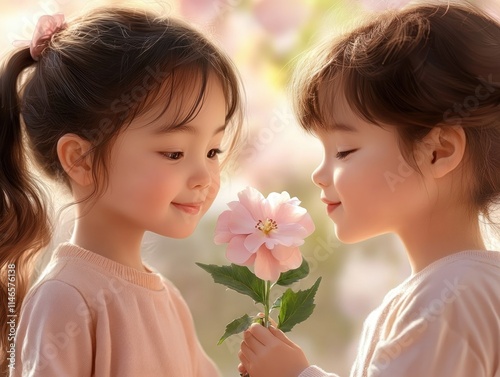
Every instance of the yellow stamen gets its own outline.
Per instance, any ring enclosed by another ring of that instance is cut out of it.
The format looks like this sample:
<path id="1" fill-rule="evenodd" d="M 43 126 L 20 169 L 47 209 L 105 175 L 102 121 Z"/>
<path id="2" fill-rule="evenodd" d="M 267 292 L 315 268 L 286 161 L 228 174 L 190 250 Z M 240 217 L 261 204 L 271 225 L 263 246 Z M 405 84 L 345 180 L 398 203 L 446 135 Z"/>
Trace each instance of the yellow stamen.
<path id="1" fill-rule="evenodd" d="M 259 220 L 255 227 L 257 229 L 261 230 L 264 234 L 268 235 L 272 230 L 274 230 L 278 229 L 277 222 L 273 220 L 268 218 L 263 222 L 262 220 Z"/>

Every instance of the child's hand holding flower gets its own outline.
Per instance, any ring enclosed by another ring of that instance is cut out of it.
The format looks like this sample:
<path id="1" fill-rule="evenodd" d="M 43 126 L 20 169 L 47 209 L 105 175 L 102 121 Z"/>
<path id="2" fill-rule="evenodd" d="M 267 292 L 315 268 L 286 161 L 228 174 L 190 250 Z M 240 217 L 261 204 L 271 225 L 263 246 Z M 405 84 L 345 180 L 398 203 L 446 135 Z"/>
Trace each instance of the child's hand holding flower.
<path id="1" fill-rule="evenodd" d="M 302 257 L 299 247 L 315 228 L 310 216 L 304 208 L 299 206 L 300 202 L 297 198 L 291 198 L 287 192 L 271 194 L 266 198 L 254 188 L 247 188 L 238 194 L 239 200 L 228 203 L 229 210 L 225 211 L 219 216 L 216 227 L 215 244 L 228 243 L 226 258 L 234 264 L 223 266 L 197 264 L 212 275 L 214 281 L 253 298 L 255 302 L 264 305 L 264 318 L 259 316 L 251 317 L 246 314 L 227 325 L 226 331 L 219 341 L 220 345 L 228 336 L 245 331 L 253 322 L 260 322 L 268 328 L 271 310 L 279 309 L 277 327 L 285 332 L 291 330 L 293 326 L 307 319 L 314 309 L 314 297 L 320 282 L 321 277 L 307 290 L 295 292 L 289 288 L 271 305 L 270 300 L 270 290 L 274 285 L 287 286 L 293 284 L 308 275 L 309 269 L 307 262 Z M 249 270 L 247 266 L 254 266 L 254 274 Z"/>

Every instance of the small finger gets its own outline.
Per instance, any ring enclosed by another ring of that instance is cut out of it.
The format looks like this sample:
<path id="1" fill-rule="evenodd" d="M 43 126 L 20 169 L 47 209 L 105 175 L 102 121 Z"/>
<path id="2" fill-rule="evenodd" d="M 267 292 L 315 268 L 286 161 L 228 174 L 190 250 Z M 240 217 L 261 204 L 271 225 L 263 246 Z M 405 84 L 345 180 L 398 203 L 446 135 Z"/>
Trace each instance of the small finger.
<path id="1" fill-rule="evenodd" d="M 269 330 L 273 335 L 284 343 L 290 346 L 294 346 L 295 344 L 280 330 L 276 328 L 272 327 L 270 327 Z"/>
<path id="2" fill-rule="evenodd" d="M 254 350 L 250 347 L 246 341 L 243 341 L 240 346 L 240 349 L 238 353 L 238 356 L 241 362 L 245 365 L 247 365 L 249 360 L 255 358 L 255 354 Z M 243 357 L 244 359 L 241 358 Z"/>
<path id="3" fill-rule="evenodd" d="M 240 350 L 238 353 L 238 357 L 240 361 L 240 363 L 238 366 L 238 370 L 240 373 L 240 375 L 243 375 L 248 374 L 248 370 L 247 366 L 251 365 L 245 354 Z"/>
<path id="4" fill-rule="evenodd" d="M 243 364 L 244 363 L 239 363 L 238 368 L 238 373 L 239 371 L 240 375 L 244 375 L 247 374 L 247 371 Z"/>
<path id="5" fill-rule="evenodd" d="M 242 351 L 247 349 L 251 351 L 253 353 L 249 354 L 247 352 L 247 356 L 253 356 L 253 354 L 259 354 L 262 349 L 266 347 L 266 346 L 255 337 L 254 337 L 252 333 L 247 333 L 249 334 L 245 334 L 243 342 L 241 346 Z"/>
<path id="6" fill-rule="evenodd" d="M 265 327 L 261 325 L 257 324 L 252 324 L 249 329 L 245 332 L 245 336 L 247 336 L 247 333 L 251 334 L 253 337 L 263 345 L 267 345 L 273 342 L 275 338 L 271 332 Z"/>

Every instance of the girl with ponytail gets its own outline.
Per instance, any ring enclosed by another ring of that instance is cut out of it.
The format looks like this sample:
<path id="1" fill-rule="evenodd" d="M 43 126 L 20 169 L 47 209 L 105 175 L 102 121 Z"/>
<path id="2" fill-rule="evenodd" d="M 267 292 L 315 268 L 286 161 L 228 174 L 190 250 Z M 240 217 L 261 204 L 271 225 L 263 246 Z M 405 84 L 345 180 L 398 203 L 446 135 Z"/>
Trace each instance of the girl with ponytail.
<path id="1" fill-rule="evenodd" d="M 140 243 L 146 230 L 177 239 L 191 234 L 217 194 L 221 167 L 236 145 L 240 122 L 240 92 L 238 75 L 230 60 L 205 36 L 180 20 L 143 11 L 120 8 L 99 8 L 67 23 L 62 15 L 45 16 L 40 19 L 30 46 L 16 50 L 4 61 L 0 71 L 0 219 L 1 375 L 20 376 L 218 376 L 217 368 L 201 348 L 195 333 L 190 312 L 177 289 L 167 280 L 141 261 Z M 71 240 L 56 246 L 50 263 L 37 282 L 29 288 L 33 260 L 50 242 L 53 228 L 48 214 L 46 193 L 33 175 L 33 167 L 68 188 L 74 200 L 76 218 Z M 223 148 L 227 155 L 220 159 Z"/>

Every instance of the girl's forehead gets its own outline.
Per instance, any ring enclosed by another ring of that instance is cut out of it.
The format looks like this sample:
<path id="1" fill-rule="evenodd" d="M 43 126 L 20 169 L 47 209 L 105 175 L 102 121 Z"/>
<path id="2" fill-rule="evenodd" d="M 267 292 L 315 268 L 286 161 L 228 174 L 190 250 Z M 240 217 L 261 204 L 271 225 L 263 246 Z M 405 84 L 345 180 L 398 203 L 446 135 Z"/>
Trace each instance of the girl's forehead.
<path id="1" fill-rule="evenodd" d="M 353 110 L 349 104 L 347 99 L 343 92 L 341 87 L 337 85 L 333 88 L 329 88 L 324 84 L 319 87 L 317 96 L 318 110 L 321 118 L 330 125 L 347 125 L 352 122 L 356 122 L 361 119 Z"/>
<path id="2" fill-rule="evenodd" d="M 394 132 L 395 127 L 387 124 L 376 124 L 368 121 L 355 111 L 349 104 L 344 95 L 338 95 L 334 97 L 330 96 L 325 96 L 331 99 L 327 104 L 326 99 L 320 100 L 320 94 L 319 98 L 321 104 L 320 111 L 321 111 L 320 118 L 324 124 L 319 127 L 316 127 L 313 133 L 319 138 L 327 138 L 340 135 L 352 137 L 365 137 L 368 135 L 377 135 L 380 131 L 387 132 Z"/>
<path id="3" fill-rule="evenodd" d="M 133 119 L 130 126 L 134 128 L 141 127 L 151 127 L 158 128 L 158 131 L 164 131 L 176 125 L 185 123 L 196 116 L 203 106 L 207 97 L 214 94 L 214 92 L 221 91 L 219 82 L 209 76 L 207 81 L 204 85 L 201 79 L 197 79 L 193 77 L 191 82 L 187 86 L 179 85 L 173 85 L 167 81 L 159 91 L 150 96 L 145 102 L 142 110 Z"/>

